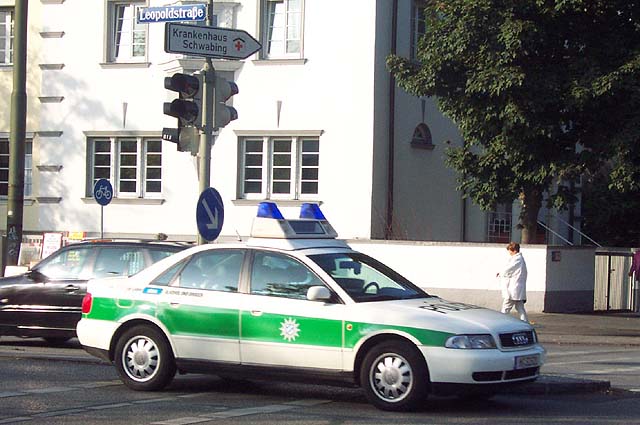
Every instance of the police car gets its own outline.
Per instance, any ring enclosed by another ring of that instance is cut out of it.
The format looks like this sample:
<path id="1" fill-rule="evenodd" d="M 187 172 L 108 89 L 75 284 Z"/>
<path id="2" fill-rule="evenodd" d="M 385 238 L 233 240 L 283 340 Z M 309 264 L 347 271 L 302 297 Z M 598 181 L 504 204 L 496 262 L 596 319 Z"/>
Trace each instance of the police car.
<path id="1" fill-rule="evenodd" d="M 176 373 L 208 373 L 228 377 L 289 380 L 302 379 L 310 383 L 349 383 L 361 386 L 370 402 L 383 410 L 408 410 L 419 406 L 429 394 L 456 394 L 489 397 L 503 386 L 536 380 L 546 352 L 538 343 L 535 331 L 529 324 L 495 311 L 448 301 L 430 295 L 382 263 L 352 249 L 339 238 L 316 204 L 304 204 L 300 219 L 286 220 L 274 203 L 262 203 L 253 224 L 252 235 L 245 243 L 201 245 L 184 250 L 128 278 L 108 278 L 90 281 L 82 307 L 83 314 L 76 331 L 85 351 L 114 363 L 123 383 L 135 390 L 160 390 L 171 382 Z"/>

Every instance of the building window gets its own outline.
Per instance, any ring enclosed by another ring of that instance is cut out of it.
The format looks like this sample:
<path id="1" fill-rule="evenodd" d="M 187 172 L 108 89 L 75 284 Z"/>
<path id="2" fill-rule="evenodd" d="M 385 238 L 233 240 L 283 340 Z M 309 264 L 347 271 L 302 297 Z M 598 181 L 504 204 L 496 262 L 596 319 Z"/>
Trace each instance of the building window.
<path id="1" fill-rule="evenodd" d="M 13 64 L 13 52 L 14 30 L 14 18 L 13 9 L 5 8 L 0 8 L 0 64 L 5 65 Z"/>
<path id="2" fill-rule="evenodd" d="M 97 180 L 104 178 L 109 180 L 114 188 L 114 197 L 121 198 L 154 198 L 160 196 L 162 189 L 162 141 L 158 139 L 141 137 L 94 137 L 88 139 L 89 164 L 90 176 L 87 186 L 87 196 L 92 196 L 93 187 Z"/>
<path id="3" fill-rule="evenodd" d="M 426 0 L 413 0 L 412 4 L 411 27 L 411 59 L 417 59 L 418 45 L 418 41 L 425 33 L 426 27 L 424 9 L 426 6 Z"/>
<path id="4" fill-rule="evenodd" d="M 262 35 L 263 57 L 267 59 L 292 58 L 302 58 L 303 11 L 303 0 L 261 0 L 262 8 L 261 31 Z"/>
<path id="5" fill-rule="evenodd" d="M 0 139 L 0 197 L 8 197 L 9 172 L 9 139 L 3 138 L 5 139 Z M 25 143 L 25 160 L 24 183 L 24 197 L 32 196 L 32 142 L 28 139 Z"/>
<path id="6" fill-rule="evenodd" d="M 507 243 L 511 241 L 512 213 L 512 204 L 499 204 L 494 211 L 487 212 L 487 242 L 503 243 Z"/>
<path id="7" fill-rule="evenodd" d="M 107 62 L 123 63 L 140 62 L 144 61 L 146 57 L 147 31 L 147 25 L 136 23 L 135 8 L 138 6 L 144 6 L 145 2 L 121 1 L 108 1 L 108 35 Z"/>
<path id="8" fill-rule="evenodd" d="M 242 186 L 240 192 L 240 197 L 246 199 L 312 199 L 318 196 L 319 170 L 319 139 L 315 137 L 290 136 L 286 137 L 266 137 L 248 137 L 241 139 L 242 160 L 240 181 Z"/>

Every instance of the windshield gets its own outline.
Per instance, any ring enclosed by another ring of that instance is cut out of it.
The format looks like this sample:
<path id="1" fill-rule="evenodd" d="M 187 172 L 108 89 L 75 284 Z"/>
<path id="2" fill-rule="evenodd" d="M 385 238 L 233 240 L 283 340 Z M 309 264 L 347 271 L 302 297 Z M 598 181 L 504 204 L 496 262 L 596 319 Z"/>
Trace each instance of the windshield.
<path id="1" fill-rule="evenodd" d="M 364 302 L 421 298 L 430 297 L 427 293 L 390 268 L 365 254 L 354 252 L 310 255 L 308 256 L 327 273 L 357 302 Z"/>

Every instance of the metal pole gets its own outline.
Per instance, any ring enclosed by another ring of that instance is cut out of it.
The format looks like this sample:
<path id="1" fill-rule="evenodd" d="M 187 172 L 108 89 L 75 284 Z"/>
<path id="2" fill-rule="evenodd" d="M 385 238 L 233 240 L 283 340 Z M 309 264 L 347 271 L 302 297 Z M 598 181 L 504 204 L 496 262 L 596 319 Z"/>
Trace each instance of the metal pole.
<path id="1" fill-rule="evenodd" d="M 105 206 L 101 205 L 101 239 L 104 239 L 104 207 Z"/>
<path id="2" fill-rule="evenodd" d="M 11 97 L 11 111 L 9 153 L 10 153 L 9 166 L 7 208 L 7 246 L 5 266 L 18 264 L 19 254 L 23 230 L 24 175 L 25 157 L 26 117 L 27 109 L 26 82 L 27 30 L 28 0 L 19 0 L 15 2 L 14 15 L 14 24 L 15 32 L 13 58 L 13 89 Z"/>
<path id="3" fill-rule="evenodd" d="M 203 82 L 202 115 L 204 119 L 204 124 L 203 129 L 200 135 L 200 142 L 198 151 L 199 161 L 199 194 L 210 187 L 211 149 L 215 141 L 213 134 L 214 128 L 214 111 L 215 70 L 211 58 L 207 57 L 203 69 Z M 207 21 L 207 26 L 213 26 L 213 0 L 209 0 L 208 8 Z M 199 245 L 208 243 L 198 232 L 197 241 Z"/>

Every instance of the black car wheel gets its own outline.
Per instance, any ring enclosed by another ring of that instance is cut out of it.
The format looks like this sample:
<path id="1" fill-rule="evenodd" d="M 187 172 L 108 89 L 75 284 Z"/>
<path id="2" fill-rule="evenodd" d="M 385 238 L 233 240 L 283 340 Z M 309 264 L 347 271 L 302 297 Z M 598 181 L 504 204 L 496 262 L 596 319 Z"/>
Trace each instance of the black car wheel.
<path id="1" fill-rule="evenodd" d="M 115 357 L 115 366 L 123 382 L 130 388 L 136 390 L 149 391 L 162 389 L 171 382 L 176 372 L 176 367 L 174 358 L 168 343 L 161 332 L 149 326 L 136 326 L 126 332 L 120 337 L 116 346 Z"/>
<path id="2" fill-rule="evenodd" d="M 429 382 L 427 366 L 421 355 L 416 348 L 402 342 L 386 342 L 373 347 L 365 357 L 360 372 L 360 381 L 368 400 L 374 405 L 382 410 L 397 411 L 413 410 L 427 397 Z"/>

